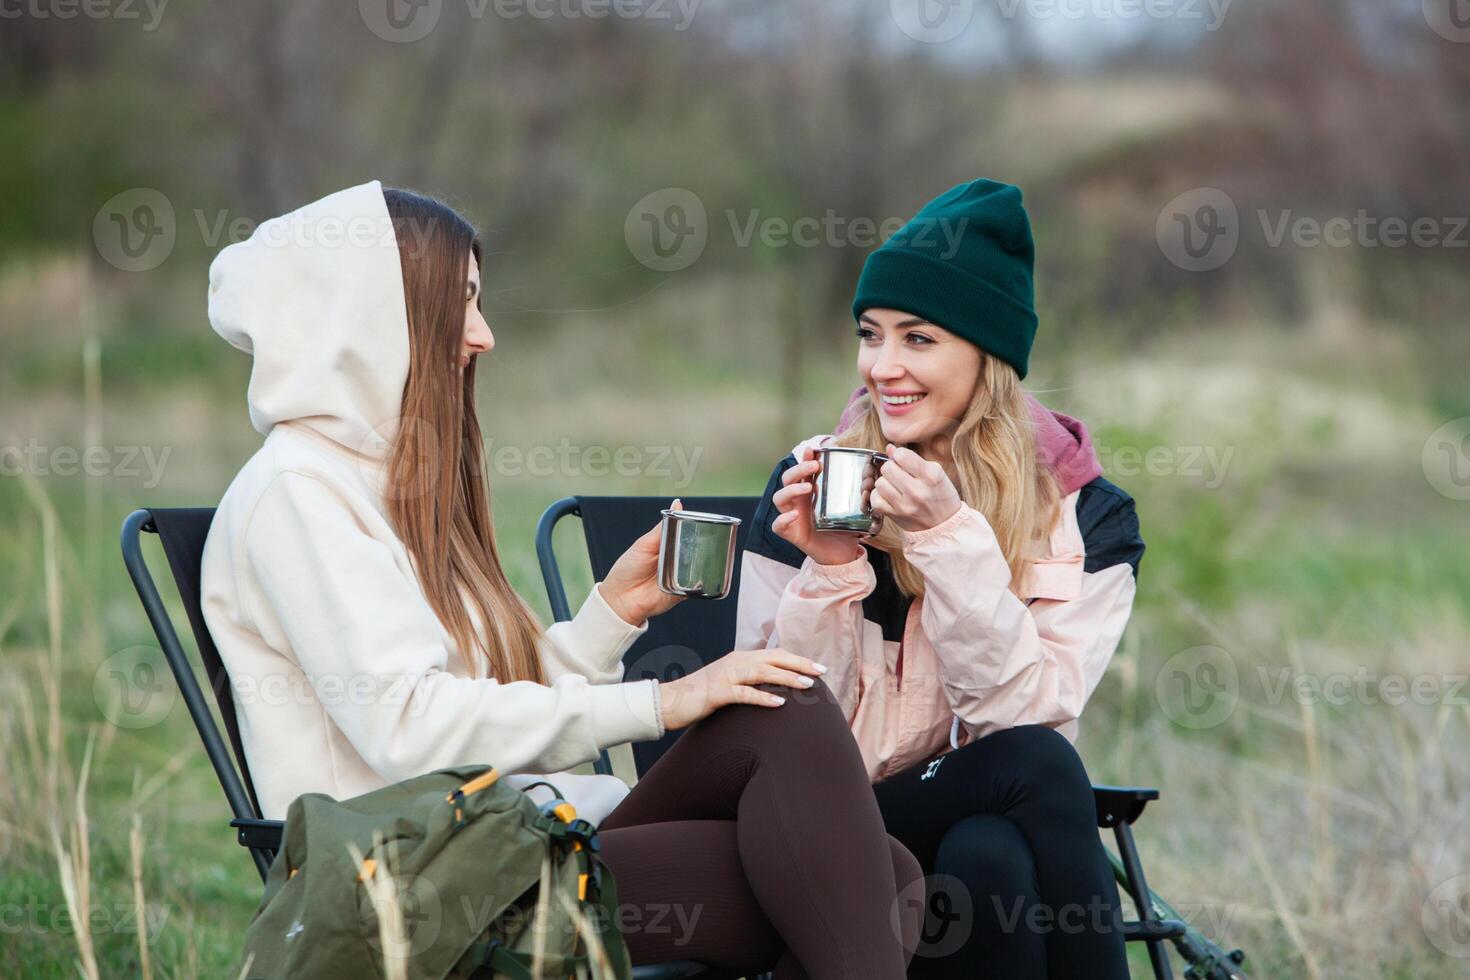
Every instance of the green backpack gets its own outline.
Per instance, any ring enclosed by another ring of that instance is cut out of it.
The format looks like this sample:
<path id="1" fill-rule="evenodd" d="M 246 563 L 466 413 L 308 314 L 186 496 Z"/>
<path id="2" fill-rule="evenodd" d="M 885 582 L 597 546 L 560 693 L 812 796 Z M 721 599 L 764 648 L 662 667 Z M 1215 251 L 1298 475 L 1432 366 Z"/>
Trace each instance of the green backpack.
<path id="1" fill-rule="evenodd" d="M 441 769 L 342 802 L 322 793 L 304 793 L 289 805 L 282 845 L 270 869 L 262 902 L 246 933 L 244 957 L 231 976 L 265 980 L 351 977 L 355 980 L 430 980 L 507 977 L 526 980 L 542 977 L 630 978 L 629 956 L 612 916 L 617 903 L 614 879 L 597 855 L 600 845 L 594 828 L 560 798 L 539 807 L 526 793 L 500 783 L 495 768 L 471 767 Z"/>

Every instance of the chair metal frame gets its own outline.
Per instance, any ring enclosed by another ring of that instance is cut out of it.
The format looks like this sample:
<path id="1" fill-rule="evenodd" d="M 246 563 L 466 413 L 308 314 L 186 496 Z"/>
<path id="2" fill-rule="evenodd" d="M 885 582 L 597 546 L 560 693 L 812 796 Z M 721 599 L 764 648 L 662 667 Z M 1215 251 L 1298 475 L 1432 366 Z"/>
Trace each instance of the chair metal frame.
<path id="1" fill-rule="evenodd" d="M 283 822 L 263 819 L 254 801 L 254 794 L 237 768 L 198 682 L 189 657 L 181 643 L 143 556 L 140 532 L 160 533 L 155 514 L 162 518 L 198 518 L 206 509 L 212 518 L 213 508 L 205 509 L 138 509 L 128 516 L 122 525 L 121 544 L 124 562 L 233 814 L 229 825 L 236 829 L 237 842 L 249 849 L 263 883 L 280 843 Z M 217 704 L 226 685 L 211 681 Z"/>

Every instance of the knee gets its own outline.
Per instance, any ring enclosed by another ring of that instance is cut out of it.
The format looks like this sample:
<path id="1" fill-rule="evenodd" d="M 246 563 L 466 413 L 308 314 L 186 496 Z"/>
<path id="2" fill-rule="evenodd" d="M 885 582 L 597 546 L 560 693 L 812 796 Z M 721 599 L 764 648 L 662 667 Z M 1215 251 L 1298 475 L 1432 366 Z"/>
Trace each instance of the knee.
<path id="1" fill-rule="evenodd" d="M 1064 800 L 1091 799 L 1091 784 L 1080 756 L 1070 741 L 1055 729 L 1039 725 L 1029 725 L 1013 728 L 993 735 L 1007 739 L 1007 755 L 1015 760 L 1018 773 L 1022 774 L 1030 791 Z"/>
<path id="2" fill-rule="evenodd" d="M 761 754 L 772 752 L 814 758 L 831 758 L 850 751 L 861 763 L 861 756 L 836 696 L 821 679 L 816 679 L 812 688 L 798 689 L 772 684 L 757 684 L 757 689 L 782 696 L 786 703 L 775 707 L 752 704 L 732 704 L 722 708 L 700 722 L 698 727 L 704 731 L 704 736 L 721 743 L 736 743 L 748 746 Z"/>
<path id="3" fill-rule="evenodd" d="M 1029 894 L 1035 887 L 1035 863 L 1029 847 L 1019 832 L 1006 818 L 994 815 L 978 815 L 959 821 L 948 830 L 942 839 L 935 859 L 935 872 L 958 879 L 974 892 L 974 896 Z"/>
<path id="4" fill-rule="evenodd" d="M 851 739 L 846 719 L 834 693 L 819 677 L 811 688 L 799 689 L 772 684 L 755 685 L 760 689 L 785 698 L 785 703 L 775 708 L 753 706 L 753 713 L 760 718 L 762 726 L 782 731 L 786 737 L 797 740 L 798 744 L 841 736 Z"/>

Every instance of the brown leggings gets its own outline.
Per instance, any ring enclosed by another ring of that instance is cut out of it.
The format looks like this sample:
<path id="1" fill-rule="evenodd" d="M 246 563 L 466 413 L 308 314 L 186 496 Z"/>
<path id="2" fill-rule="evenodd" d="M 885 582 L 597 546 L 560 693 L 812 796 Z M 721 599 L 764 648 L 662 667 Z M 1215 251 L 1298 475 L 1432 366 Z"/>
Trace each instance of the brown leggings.
<path id="1" fill-rule="evenodd" d="M 887 835 L 856 744 L 830 690 L 820 681 L 808 691 L 763 686 L 788 698 L 780 708 L 731 704 L 688 729 L 601 824 L 602 856 L 614 875 L 618 891 L 618 922 L 636 964 L 692 959 L 734 977 L 774 970 L 776 980 L 902 979 L 918 935 L 922 901 L 896 901 L 901 888 L 922 895 L 923 870 L 905 847 Z"/>

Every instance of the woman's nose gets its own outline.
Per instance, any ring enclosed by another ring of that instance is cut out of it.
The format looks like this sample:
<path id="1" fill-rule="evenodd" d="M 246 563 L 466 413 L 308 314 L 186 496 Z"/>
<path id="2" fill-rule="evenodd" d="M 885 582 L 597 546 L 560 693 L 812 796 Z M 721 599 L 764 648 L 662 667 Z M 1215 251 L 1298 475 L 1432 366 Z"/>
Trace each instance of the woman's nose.
<path id="1" fill-rule="evenodd" d="M 903 376 L 905 372 L 901 360 L 895 351 L 891 351 L 886 348 L 881 350 L 871 369 L 872 376 L 878 380 L 893 380 Z"/>
<path id="2" fill-rule="evenodd" d="M 488 325 L 481 323 L 478 327 L 470 329 L 466 337 L 466 343 L 469 348 L 478 352 L 487 352 L 494 348 L 495 342 L 494 336 Z"/>

